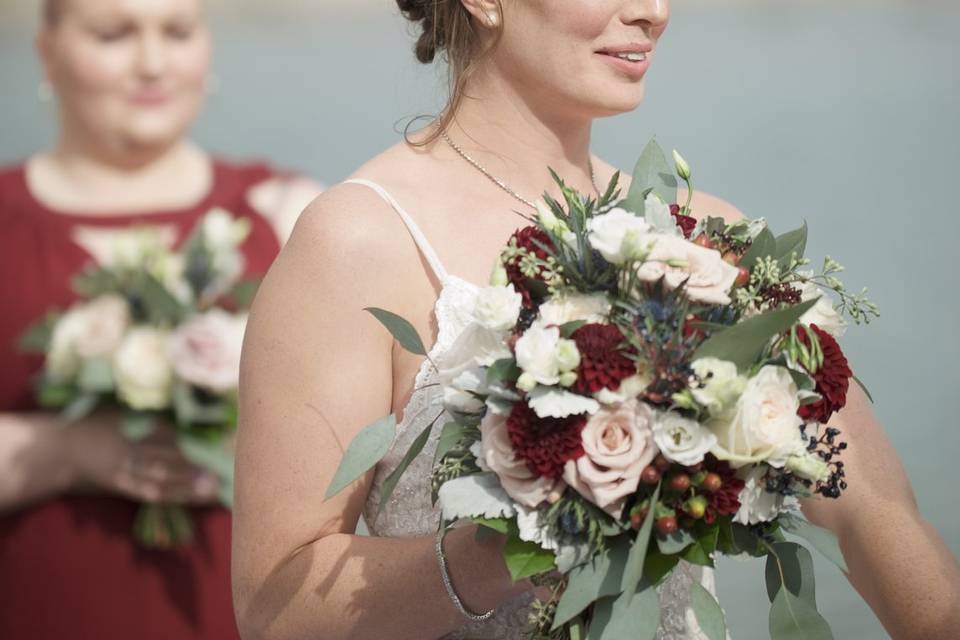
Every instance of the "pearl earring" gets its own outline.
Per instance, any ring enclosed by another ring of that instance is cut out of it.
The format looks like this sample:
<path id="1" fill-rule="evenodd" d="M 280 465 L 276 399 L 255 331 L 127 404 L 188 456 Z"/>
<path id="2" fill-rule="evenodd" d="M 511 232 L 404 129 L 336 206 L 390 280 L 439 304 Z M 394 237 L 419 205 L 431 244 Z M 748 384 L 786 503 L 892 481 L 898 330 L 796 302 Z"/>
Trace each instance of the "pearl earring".
<path id="1" fill-rule="evenodd" d="M 490 11 L 486 14 L 487 22 L 488 26 L 492 28 L 497 26 L 499 23 L 499 16 L 497 12 Z"/>

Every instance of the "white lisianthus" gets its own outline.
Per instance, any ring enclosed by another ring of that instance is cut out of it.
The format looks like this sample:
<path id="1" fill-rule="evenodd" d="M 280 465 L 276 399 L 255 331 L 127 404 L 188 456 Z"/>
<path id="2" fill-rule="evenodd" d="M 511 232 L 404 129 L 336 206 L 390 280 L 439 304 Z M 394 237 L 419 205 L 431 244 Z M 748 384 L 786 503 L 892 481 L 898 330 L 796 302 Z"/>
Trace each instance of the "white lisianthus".
<path id="1" fill-rule="evenodd" d="M 752 525 L 773 520 L 786 510 L 793 507 L 798 501 L 792 496 L 786 497 L 776 493 L 767 492 L 765 479 L 766 469 L 762 464 L 749 469 L 741 475 L 745 483 L 743 490 L 739 493 L 740 508 L 733 518 L 735 522 L 745 525 Z"/>
<path id="2" fill-rule="evenodd" d="M 169 335 L 165 332 L 149 327 L 131 329 L 112 358 L 113 373 L 120 398 L 134 409 L 141 410 L 157 410 L 167 408 L 171 400 L 174 377 L 173 367 L 169 357 Z"/>
<path id="3" fill-rule="evenodd" d="M 651 235 L 651 226 L 642 218 L 621 208 L 615 208 L 604 214 L 588 220 L 588 237 L 591 245 L 611 264 L 619 265 L 631 260 L 639 259 L 649 250 L 655 238 Z"/>
<path id="4" fill-rule="evenodd" d="M 599 403 L 594 399 L 570 392 L 550 387 L 538 386 L 530 392 L 528 404 L 540 418 L 565 418 L 571 415 L 588 414 L 592 415 L 600 409 Z"/>
<path id="5" fill-rule="evenodd" d="M 842 316 L 834 307 L 832 299 L 828 293 L 814 282 L 806 281 L 800 289 L 802 302 L 818 298 L 818 302 L 800 318 L 800 322 L 807 325 L 815 324 L 821 329 L 835 338 L 840 338 L 846 331 L 847 323 Z M 812 276 L 812 273 L 805 275 Z"/>
<path id="6" fill-rule="evenodd" d="M 654 439 L 662 454 L 670 461 L 686 466 L 692 466 L 702 462 L 705 456 L 714 446 L 717 440 L 716 435 L 696 421 L 687 418 L 675 412 L 668 412 L 662 414 L 658 417 L 654 426 Z"/>
<path id="7" fill-rule="evenodd" d="M 637 271 L 638 277 L 645 282 L 656 282 L 662 278 L 667 287 L 673 289 L 683 285 L 687 295 L 691 300 L 708 304 L 730 304 L 729 292 L 738 277 L 739 269 L 724 261 L 718 251 L 699 246 L 680 237 L 661 234 L 653 234 L 654 243 L 651 251 Z"/>
<path id="8" fill-rule="evenodd" d="M 690 385 L 691 393 L 696 401 L 714 414 L 720 414 L 735 403 L 745 389 L 747 382 L 746 378 L 739 374 L 737 367 L 734 363 L 710 357 L 696 359 L 691 366 L 697 379 Z"/>
<path id="9" fill-rule="evenodd" d="M 817 455 L 809 452 L 804 452 L 803 454 L 788 456 L 785 463 L 785 469 L 799 477 L 815 482 L 826 482 L 830 477 L 830 469 L 826 462 Z"/>
<path id="10" fill-rule="evenodd" d="M 735 407 L 726 413 L 711 420 L 707 425 L 719 438 L 712 452 L 721 460 L 727 460 L 735 467 L 762 461 L 776 467 L 782 467 L 787 456 L 804 450 L 804 442 L 800 429 L 802 421 L 797 414 L 799 404 L 797 388 L 788 370 L 778 366 L 769 365 L 762 368 L 758 374 L 749 380 Z"/>
<path id="11" fill-rule="evenodd" d="M 570 322 L 581 321 L 589 323 L 602 323 L 606 322 L 612 307 L 610 302 L 605 294 L 578 294 L 557 295 L 540 306 L 539 310 L 540 318 L 543 324 L 561 326 Z"/>
<path id="12" fill-rule="evenodd" d="M 496 331 L 505 331 L 511 329 L 517 322 L 523 303 L 523 297 L 515 290 L 514 285 L 510 284 L 506 286 L 491 286 L 480 290 L 477 296 L 474 311 L 474 316 L 479 324 L 488 329 Z"/>
<path id="13" fill-rule="evenodd" d="M 559 327 L 547 327 L 539 323 L 535 323 L 517 340 L 515 351 L 517 364 L 524 373 L 538 384 L 550 386 L 559 383 L 560 370 L 557 349 L 560 339 Z"/>

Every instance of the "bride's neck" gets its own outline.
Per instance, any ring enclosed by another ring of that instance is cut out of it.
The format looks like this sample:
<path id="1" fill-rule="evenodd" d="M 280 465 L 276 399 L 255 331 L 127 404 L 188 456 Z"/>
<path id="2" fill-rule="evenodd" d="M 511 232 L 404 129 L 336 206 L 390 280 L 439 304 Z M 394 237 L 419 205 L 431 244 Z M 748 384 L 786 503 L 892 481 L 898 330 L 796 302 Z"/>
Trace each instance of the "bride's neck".
<path id="1" fill-rule="evenodd" d="M 478 76 L 471 82 L 450 126 L 448 135 L 461 147 L 478 157 L 491 171 L 511 179 L 513 189 L 527 193 L 539 194 L 552 183 L 547 167 L 553 169 L 571 185 L 585 191 L 591 188 L 590 174 L 591 170 L 590 151 L 592 119 L 560 113 L 554 105 L 545 105 L 519 93 L 505 81 L 485 76 Z"/>

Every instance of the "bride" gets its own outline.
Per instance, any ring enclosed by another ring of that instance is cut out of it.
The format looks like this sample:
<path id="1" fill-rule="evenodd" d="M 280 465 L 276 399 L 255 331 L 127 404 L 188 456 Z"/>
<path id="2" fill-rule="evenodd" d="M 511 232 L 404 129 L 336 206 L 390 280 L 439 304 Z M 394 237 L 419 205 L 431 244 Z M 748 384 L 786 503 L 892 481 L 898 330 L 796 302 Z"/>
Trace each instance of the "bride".
<path id="1" fill-rule="evenodd" d="M 237 458 L 233 583 L 238 622 L 244 638 L 439 638 L 510 639 L 522 637 L 532 584 L 510 582 L 496 537 L 474 538 L 473 526 L 452 530 L 439 553 L 434 544 L 438 515 L 431 507 L 428 484 L 432 442 L 378 515 L 379 490 L 385 476 L 441 404 L 429 367 L 399 348 L 364 307 L 383 307 L 410 319 L 422 336 L 434 338 L 433 356 L 441 354 L 467 322 L 478 283 L 483 283 L 506 238 L 522 223 L 514 212 L 532 213 L 532 202 L 550 183 L 548 166 L 584 193 L 606 185 L 615 170 L 589 152 L 593 119 L 636 109 L 644 94 L 644 77 L 668 20 L 668 0 L 397 0 L 403 15 L 421 28 L 415 55 L 425 64 L 442 55 L 451 65 L 453 92 L 448 107 L 436 121 L 356 170 L 355 178 L 326 192 L 308 208 L 262 287 L 251 316 L 242 368 L 241 419 Z M 850 488 L 839 501 L 813 501 L 803 507 L 808 517 L 838 533 L 853 583 L 895 638 L 947 638 L 960 624 L 955 603 L 960 600 L 960 571 L 950 552 L 919 514 L 902 466 L 858 389 L 853 391 L 840 421 L 851 446 L 845 459 Z M 390 412 L 402 417 L 395 451 L 356 485 L 327 501 L 322 499 L 346 446 L 361 428 Z M 662 620 L 658 638 L 703 639 L 687 609 L 688 592 L 695 579 L 712 589 L 712 576 L 682 565 L 661 589 Z M 694 210 L 735 220 L 739 212 L 720 200 L 699 193 L 694 196 Z M 373 536 L 353 535 L 362 512 Z"/>

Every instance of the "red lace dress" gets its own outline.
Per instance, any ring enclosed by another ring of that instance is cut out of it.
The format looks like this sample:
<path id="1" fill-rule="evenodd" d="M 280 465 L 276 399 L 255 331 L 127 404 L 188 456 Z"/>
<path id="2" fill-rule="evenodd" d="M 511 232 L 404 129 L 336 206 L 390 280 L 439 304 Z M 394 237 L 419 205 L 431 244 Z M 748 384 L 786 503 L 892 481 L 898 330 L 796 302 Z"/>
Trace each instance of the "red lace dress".
<path id="1" fill-rule="evenodd" d="M 131 542 L 131 530 L 137 505 L 121 498 L 64 496 L 0 517 L 0 638 L 7 640 L 110 640 L 237 639 L 230 590 L 230 515 L 222 508 L 195 509 L 196 541 L 190 548 L 171 552 L 144 551 Z M 73 239 L 77 228 L 109 229 L 134 224 L 157 224 L 175 228 L 181 240 L 203 214 L 215 206 L 252 220 L 252 232 L 243 246 L 248 275 L 264 274 L 280 249 L 271 224 L 249 207 L 245 199 L 250 188 L 276 174 L 263 165 L 239 166 L 215 161 L 213 188 L 203 200 L 191 208 L 124 215 L 101 216 L 53 211 L 35 200 L 28 190 L 22 165 L 0 173 L 0 412 L 33 411 L 32 380 L 41 367 L 41 358 L 20 354 L 14 344 L 23 330 L 52 307 L 64 308 L 74 300 L 69 279 L 92 259 Z"/>

